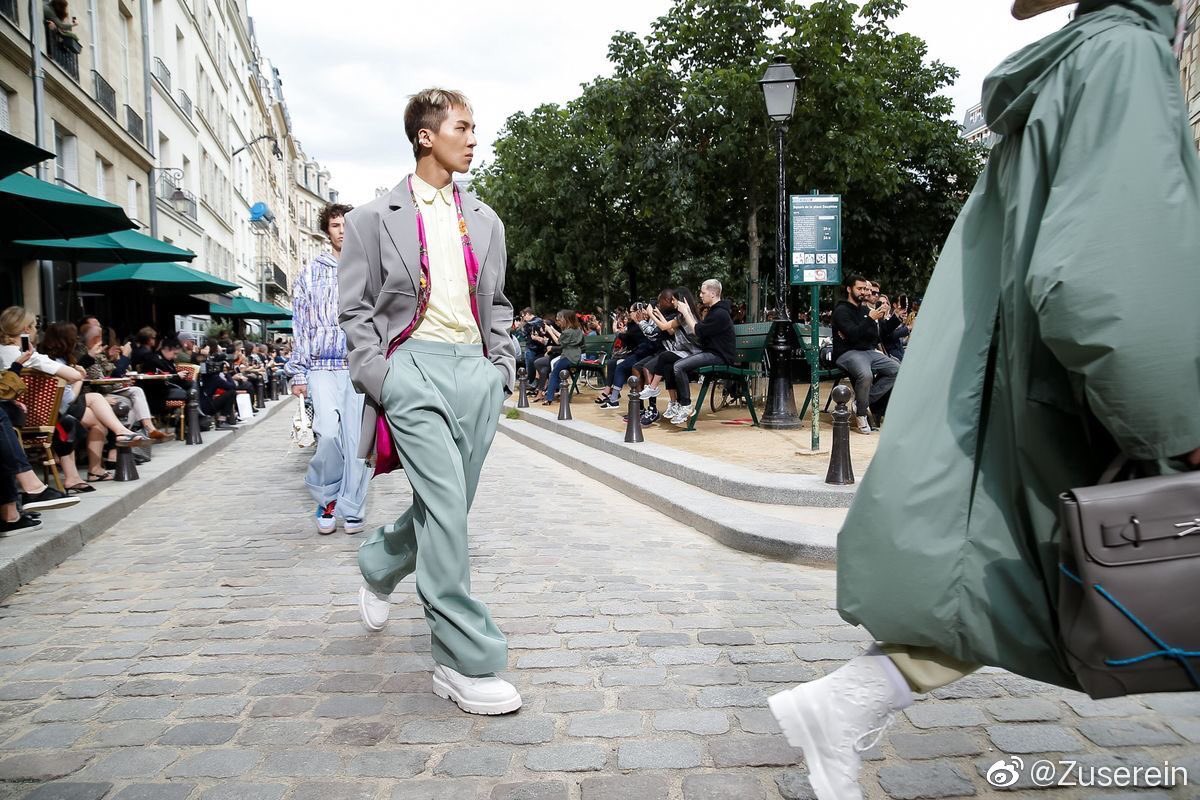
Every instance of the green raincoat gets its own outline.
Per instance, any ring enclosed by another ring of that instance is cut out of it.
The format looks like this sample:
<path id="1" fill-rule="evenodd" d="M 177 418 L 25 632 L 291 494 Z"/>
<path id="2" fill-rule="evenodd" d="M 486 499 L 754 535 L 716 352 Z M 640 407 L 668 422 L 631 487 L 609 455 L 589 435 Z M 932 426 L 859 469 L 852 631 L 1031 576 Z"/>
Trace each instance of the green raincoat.
<path id="1" fill-rule="evenodd" d="M 1162 469 L 1200 445 L 1200 170 L 1170 45 L 1177 18 L 1169 0 L 1083 0 L 1072 24 L 1009 57 L 984 83 L 984 111 L 990 127 L 1002 136 L 943 248 L 893 395 L 879 448 L 839 535 L 839 612 L 882 642 L 934 647 L 961 660 L 1001 667 L 1029 677 L 1077 689 L 1057 632 L 1059 537 L 1056 496 L 1071 487 L 1093 484 L 1117 450 Z"/>

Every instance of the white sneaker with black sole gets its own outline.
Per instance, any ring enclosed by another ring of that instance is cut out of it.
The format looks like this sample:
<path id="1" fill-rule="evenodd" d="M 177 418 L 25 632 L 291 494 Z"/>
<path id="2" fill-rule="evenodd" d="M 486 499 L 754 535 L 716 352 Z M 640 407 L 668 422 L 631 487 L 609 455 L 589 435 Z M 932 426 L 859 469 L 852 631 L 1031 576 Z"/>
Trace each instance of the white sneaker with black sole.
<path id="1" fill-rule="evenodd" d="M 441 664 L 436 664 L 433 671 L 433 691 L 437 696 L 454 701 L 462 710 L 472 714 L 495 715 L 511 713 L 521 707 L 522 700 L 514 685 L 494 675 L 475 677 L 465 676 L 452 669 Z"/>
<path id="2" fill-rule="evenodd" d="M 32 511 L 67 508 L 80 503 L 80 498 L 63 493 L 51 487 L 47 486 L 44 490 L 36 494 L 21 493 L 21 505 L 24 510 Z"/>
<path id="3" fill-rule="evenodd" d="M 354 534 L 361 533 L 365 528 L 365 519 L 353 517 L 348 517 L 343 520 L 343 530 L 345 534 Z"/>

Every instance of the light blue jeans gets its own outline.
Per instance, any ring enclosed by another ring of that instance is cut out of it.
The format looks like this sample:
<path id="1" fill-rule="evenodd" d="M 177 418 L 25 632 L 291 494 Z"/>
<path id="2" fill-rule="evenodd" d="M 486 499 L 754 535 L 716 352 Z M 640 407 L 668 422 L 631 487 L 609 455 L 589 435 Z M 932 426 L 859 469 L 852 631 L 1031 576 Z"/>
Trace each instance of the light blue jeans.
<path id="1" fill-rule="evenodd" d="M 364 519 L 367 492 L 371 471 L 364 459 L 357 458 L 364 397 L 353 389 L 347 370 L 311 370 L 308 374 L 308 395 L 312 400 L 314 409 L 313 430 L 318 436 L 316 448 L 309 465 L 305 482 L 315 502 L 322 506 L 336 500 L 336 513 L 343 518 Z"/>

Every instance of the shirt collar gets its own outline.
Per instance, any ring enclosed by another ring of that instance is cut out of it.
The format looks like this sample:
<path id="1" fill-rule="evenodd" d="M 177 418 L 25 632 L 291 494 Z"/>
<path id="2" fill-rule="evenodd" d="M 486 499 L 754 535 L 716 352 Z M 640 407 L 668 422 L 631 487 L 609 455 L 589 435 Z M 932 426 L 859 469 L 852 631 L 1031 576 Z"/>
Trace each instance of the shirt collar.
<path id="1" fill-rule="evenodd" d="M 453 204 L 453 181 L 439 189 L 432 186 L 413 172 L 412 179 L 413 192 L 424 205 L 431 205 L 439 198 L 448 205 Z"/>

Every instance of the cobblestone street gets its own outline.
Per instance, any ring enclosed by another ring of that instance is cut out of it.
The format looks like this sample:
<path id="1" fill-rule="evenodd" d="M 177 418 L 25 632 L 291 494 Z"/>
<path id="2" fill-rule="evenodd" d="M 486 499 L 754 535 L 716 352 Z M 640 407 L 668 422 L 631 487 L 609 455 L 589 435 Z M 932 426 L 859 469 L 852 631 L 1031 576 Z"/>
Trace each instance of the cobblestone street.
<path id="1" fill-rule="evenodd" d="M 362 537 L 316 535 L 302 478 L 307 455 L 287 447 L 290 414 L 269 419 L 55 569 L 4 600 L 0 612 L 0 799 L 171 800 L 769 800 L 811 797 L 799 755 L 779 735 L 764 703 L 770 692 L 820 675 L 865 648 L 866 634 L 843 623 L 834 609 L 834 571 L 770 561 L 726 547 L 505 438 L 497 437 L 473 513 L 473 585 L 510 639 L 509 672 L 526 701 L 518 715 L 494 718 L 469 716 L 431 693 L 428 632 L 410 578 L 396 595 L 389 628 L 370 635 L 357 623 L 355 548 Z M 1200 693 L 1097 701 L 990 669 L 914 703 L 869 755 L 862 781 L 867 797 L 1198 798 L 1200 781 Z M 1192 785 L 1170 789 L 1060 789 L 998 792 L 983 779 L 988 766 L 1012 753 L 1026 760 L 1068 758 L 1087 764 L 1186 766 Z M 399 473 L 374 482 L 369 522 L 395 517 L 407 504 L 407 484 Z"/>

